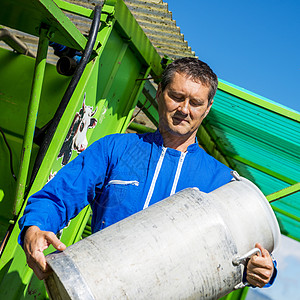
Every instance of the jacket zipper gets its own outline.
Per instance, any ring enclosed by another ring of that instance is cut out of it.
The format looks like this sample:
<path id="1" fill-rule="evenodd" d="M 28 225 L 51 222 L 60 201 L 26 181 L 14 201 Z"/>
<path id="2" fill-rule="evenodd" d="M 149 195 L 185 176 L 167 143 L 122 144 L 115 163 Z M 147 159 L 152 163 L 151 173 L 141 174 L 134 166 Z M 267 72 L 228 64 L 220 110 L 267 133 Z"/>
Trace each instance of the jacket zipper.
<path id="1" fill-rule="evenodd" d="M 145 201 L 143 209 L 147 208 L 148 207 L 153 193 L 158 176 L 162 165 L 167 148 L 166 147 L 162 147 L 162 152 L 158 161 L 152 181 L 147 195 L 146 201 Z"/>
<path id="2" fill-rule="evenodd" d="M 170 196 L 174 194 L 176 190 L 178 182 L 182 167 L 185 157 L 187 153 L 188 152 L 182 152 L 180 157 L 179 160 L 177 168 L 174 179 L 173 184 L 171 191 Z"/>
<path id="3" fill-rule="evenodd" d="M 107 185 L 113 185 L 111 184 L 122 185 L 132 185 L 139 186 L 139 182 L 135 180 L 131 181 L 117 180 L 110 180 Z"/>

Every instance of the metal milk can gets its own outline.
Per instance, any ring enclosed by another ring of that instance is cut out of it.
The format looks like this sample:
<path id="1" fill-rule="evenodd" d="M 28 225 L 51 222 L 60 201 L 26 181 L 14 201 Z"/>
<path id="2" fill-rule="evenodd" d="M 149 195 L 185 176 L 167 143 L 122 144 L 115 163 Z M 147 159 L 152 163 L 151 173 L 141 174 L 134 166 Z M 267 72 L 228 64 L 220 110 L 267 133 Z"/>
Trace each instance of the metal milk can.
<path id="1" fill-rule="evenodd" d="M 217 299 L 236 289 L 245 286 L 242 282 L 245 258 L 258 251 L 252 247 L 258 242 L 271 253 L 278 246 L 280 235 L 279 227 L 275 216 L 268 202 L 260 190 L 248 180 L 235 174 L 236 180 L 229 183 L 208 194 L 201 192 L 196 188 L 185 189 L 152 206 L 92 235 L 69 247 L 64 252 L 47 255 L 47 261 L 54 272 L 45 282 L 49 295 L 53 299 Z"/>

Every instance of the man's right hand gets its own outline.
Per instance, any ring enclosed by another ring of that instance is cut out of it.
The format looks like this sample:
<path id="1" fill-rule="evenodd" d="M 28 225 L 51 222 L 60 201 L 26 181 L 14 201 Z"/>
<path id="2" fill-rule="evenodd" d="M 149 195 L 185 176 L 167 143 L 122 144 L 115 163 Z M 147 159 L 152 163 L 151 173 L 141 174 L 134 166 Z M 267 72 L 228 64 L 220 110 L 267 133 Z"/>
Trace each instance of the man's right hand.
<path id="1" fill-rule="evenodd" d="M 23 248 L 25 252 L 27 260 L 28 266 L 33 270 L 37 277 L 41 280 L 46 278 L 51 272 L 50 268 L 46 261 L 43 251 L 48 248 L 52 244 L 56 250 L 62 251 L 66 249 L 66 247 L 56 236 L 53 232 L 42 231 L 36 226 L 30 226 L 26 231 L 24 238 L 24 244 Z"/>

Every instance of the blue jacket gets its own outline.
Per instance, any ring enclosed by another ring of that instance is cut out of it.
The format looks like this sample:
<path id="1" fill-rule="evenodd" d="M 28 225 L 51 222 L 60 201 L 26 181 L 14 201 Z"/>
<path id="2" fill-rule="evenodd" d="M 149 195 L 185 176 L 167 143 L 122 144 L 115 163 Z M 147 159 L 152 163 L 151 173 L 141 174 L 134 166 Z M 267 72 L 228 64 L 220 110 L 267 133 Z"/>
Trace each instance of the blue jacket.
<path id="1" fill-rule="evenodd" d="M 153 133 L 139 134 L 118 134 L 106 136 L 94 143 L 77 157 L 61 169 L 54 178 L 45 185 L 41 190 L 30 197 L 23 216 L 19 222 L 21 233 L 24 227 L 34 225 L 38 226 L 41 230 L 57 232 L 68 224 L 69 220 L 76 216 L 86 205 L 90 204 L 93 212 L 92 223 L 92 233 L 115 223 L 187 187 L 197 187 L 202 191 L 208 193 L 227 183 L 232 180 L 230 169 L 209 155 L 195 143 L 189 146 L 185 153 L 163 146 L 163 140 L 158 130 Z M 276 269 L 268 286 L 272 285 L 277 273 Z M 19 234 L 19 244 L 23 244 Z"/>
<path id="2" fill-rule="evenodd" d="M 95 232 L 119 221 L 187 187 L 197 187 L 204 192 L 209 192 L 229 182 L 232 178 L 229 168 L 216 160 L 199 147 L 197 143 L 190 145 L 185 153 L 169 148 L 164 148 L 161 134 L 157 130 L 155 133 L 137 134 L 118 134 L 106 136 L 91 145 L 75 159 L 62 168 L 52 180 L 45 185 L 43 189 L 30 197 L 23 216 L 19 223 L 21 230 L 26 226 L 35 225 L 42 230 L 57 232 L 68 224 L 69 220 L 77 215 L 84 207 L 90 203 L 93 211 L 92 226 L 92 231 Z"/>

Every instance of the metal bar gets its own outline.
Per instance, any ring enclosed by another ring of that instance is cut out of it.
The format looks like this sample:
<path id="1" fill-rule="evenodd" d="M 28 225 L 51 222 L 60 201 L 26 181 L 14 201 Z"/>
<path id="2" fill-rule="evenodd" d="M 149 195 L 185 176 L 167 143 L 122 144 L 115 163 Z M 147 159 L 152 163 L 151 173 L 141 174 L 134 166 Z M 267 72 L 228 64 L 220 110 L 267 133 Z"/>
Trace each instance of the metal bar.
<path id="1" fill-rule="evenodd" d="M 128 111 L 128 113 L 123 126 L 121 132 L 125 132 L 129 124 L 132 117 L 133 112 L 137 104 L 139 95 L 142 93 L 145 84 L 145 80 L 141 80 L 136 79 L 135 86 L 132 93 L 125 110 L 125 112 Z M 146 79 L 148 76 L 151 70 L 151 66 L 150 68 L 149 66 L 143 75 L 143 79 L 145 78 Z"/>
<path id="2" fill-rule="evenodd" d="M 233 153 L 227 151 L 225 156 L 229 156 L 231 158 L 244 164 L 260 171 L 275 178 L 287 183 L 291 185 L 293 185 L 297 183 L 297 181 L 291 179 L 283 175 L 273 171 L 267 168 L 248 160 Z"/>
<path id="3" fill-rule="evenodd" d="M 138 132 L 138 133 L 142 133 L 153 132 L 156 130 L 152 128 L 150 128 L 148 127 L 141 124 L 140 124 L 133 122 L 129 125 L 129 127 L 128 128 Z"/>
<path id="4" fill-rule="evenodd" d="M 156 94 L 156 90 L 154 86 L 147 80 L 145 83 L 142 94 L 140 94 L 138 104 L 137 104 L 139 108 L 143 108 L 142 110 L 155 126 L 158 126 L 159 119 L 158 112 L 158 106 L 156 100 L 155 102 Z M 149 101 L 149 104 L 146 104 L 147 101 Z"/>
<path id="5" fill-rule="evenodd" d="M 0 26 L 0 41 L 2 40 L 9 46 L 14 50 L 19 53 L 22 54 L 35 58 L 35 54 L 31 51 L 25 43 L 24 43 L 18 38 L 8 30 Z"/>
<path id="6" fill-rule="evenodd" d="M 57 5 L 59 8 L 67 12 L 68 12 L 81 16 L 89 18 L 92 18 L 93 16 L 93 10 L 86 8 L 82 6 L 67 2 L 60 0 L 53 0 Z"/>
<path id="7" fill-rule="evenodd" d="M 300 217 L 299 217 L 287 212 L 284 210 L 274 206 L 275 205 L 271 205 L 273 210 L 276 212 L 281 214 L 298 222 L 300 222 Z"/>
<path id="8" fill-rule="evenodd" d="M 298 183 L 297 183 L 288 187 L 273 193 L 266 196 L 267 199 L 270 203 L 278 200 L 293 194 L 300 191 L 300 182 Z"/>
<path id="9" fill-rule="evenodd" d="M 147 99 L 144 94 L 139 95 L 139 99 L 137 105 L 140 108 L 142 108 L 142 110 L 151 122 L 157 127 L 158 125 L 158 113 L 157 111 L 150 102 L 146 104 L 147 100 Z"/>
<path id="10" fill-rule="evenodd" d="M 259 106 L 290 119 L 300 122 L 300 114 L 295 111 L 290 110 L 287 108 L 282 107 L 276 104 L 260 98 L 257 96 L 253 95 L 249 92 L 245 90 L 244 91 L 240 88 L 233 86 L 228 83 L 226 83 L 221 80 L 219 80 L 218 87 L 218 89 L 230 94 L 231 94 L 244 100 L 255 105 Z"/>
<path id="11" fill-rule="evenodd" d="M 13 214 L 17 215 L 19 212 L 23 203 L 23 199 L 25 190 L 26 182 L 28 174 L 30 158 L 33 144 L 33 139 L 38 110 L 41 96 L 41 93 L 45 70 L 49 39 L 47 35 L 48 35 L 48 29 L 41 28 L 39 41 L 36 61 L 35 64 L 31 93 L 25 129 L 24 137 L 20 162 L 20 165 L 17 183 L 16 192 L 13 209 Z"/>
<path id="12" fill-rule="evenodd" d="M 143 93 L 147 99 L 148 100 L 149 100 L 153 107 L 158 111 L 158 105 L 156 100 L 156 96 L 157 90 L 153 84 L 148 80 L 146 80 L 143 91 Z M 158 122 L 158 117 L 157 120 Z"/>

